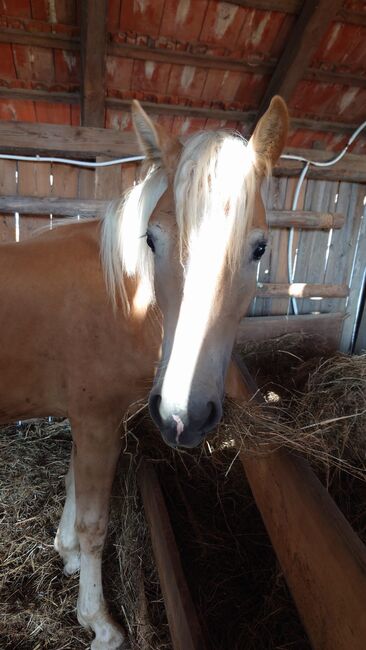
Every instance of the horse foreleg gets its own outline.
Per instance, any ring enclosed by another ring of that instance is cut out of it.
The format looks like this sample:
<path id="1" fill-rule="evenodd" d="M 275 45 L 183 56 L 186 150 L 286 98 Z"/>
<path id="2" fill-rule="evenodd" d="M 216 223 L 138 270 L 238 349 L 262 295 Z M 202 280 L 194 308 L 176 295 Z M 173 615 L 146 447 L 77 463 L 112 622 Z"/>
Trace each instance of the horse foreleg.
<path id="1" fill-rule="evenodd" d="M 66 492 L 66 498 L 64 507 L 58 530 L 57 531 L 54 543 L 55 548 L 62 558 L 64 563 L 64 574 L 71 575 L 80 569 L 80 549 L 78 536 L 76 530 L 76 515 L 75 492 L 75 487 L 73 463 L 74 447 L 71 453 L 70 465 L 68 472 L 65 478 Z"/>
<path id="2" fill-rule="evenodd" d="M 76 498 L 76 528 L 80 545 L 80 581 L 77 614 L 79 623 L 96 634 L 91 646 L 91 650 L 117 650 L 127 647 L 123 630 L 110 617 L 104 598 L 102 586 L 102 554 L 108 522 L 110 493 L 120 449 L 120 439 L 115 427 L 106 427 L 106 422 L 97 430 L 93 421 L 87 431 L 85 421 L 74 435 L 75 445 L 74 463 Z"/>

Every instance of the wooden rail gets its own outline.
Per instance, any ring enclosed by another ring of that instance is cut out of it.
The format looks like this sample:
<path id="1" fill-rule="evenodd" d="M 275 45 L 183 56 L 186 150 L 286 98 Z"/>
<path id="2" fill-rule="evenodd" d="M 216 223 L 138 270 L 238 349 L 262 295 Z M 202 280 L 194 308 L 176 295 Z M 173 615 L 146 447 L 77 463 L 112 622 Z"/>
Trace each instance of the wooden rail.
<path id="1" fill-rule="evenodd" d="M 270 226 L 281 228 L 290 228 L 290 227 L 306 229 L 308 230 L 339 229 L 344 225 L 345 219 L 344 215 L 339 213 L 308 211 L 274 210 L 267 210 L 267 221 Z"/>
<path id="2" fill-rule="evenodd" d="M 313 473 L 305 461 L 284 451 L 277 451 L 265 456 L 255 457 L 242 452 L 240 457 L 255 499 L 314 650 L 364 650 L 366 637 L 366 618 L 364 612 L 366 597 L 366 549 L 323 486 Z M 231 397 L 241 400 L 253 399 L 259 402 L 264 401 L 246 368 L 232 364 L 228 375 L 227 392 Z"/>
<path id="3" fill-rule="evenodd" d="M 40 197 L 14 195 L 10 196 L 0 196 L 0 212 L 5 213 L 19 212 L 21 214 L 51 214 L 62 216 L 73 216 L 77 215 L 91 217 L 103 214 L 109 204 L 109 200 L 104 200 L 55 197 Z M 288 228 L 295 227 L 305 229 L 321 230 L 326 229 L 340 229 L 344 223 L 344 214 L 311 211 L 267 210 L 267 222 L 271 227 L 282 228 Z"/>
<path id="4" fill-rule="evenodd" d="M 194 607 L 182 568 L 179 554 L 163 496 L 156 473 L 152 465 L 143 460 L 138 471 L 137 477 L 146 516 L 150 532 L 154 555 L 158 571 L 174 650 L 206 650 L 206 645 Z"/>
<path id="5" fill-rule="evenodd" d="M 113 158 L 130 155 L 140 154 L 135 135 L 129 132 L 119 132 L 113 129 L 106 129 L 91 127 L 75 127 L 67 125 L 44 124 L 21 122 L 0 121 L 0 153 L 34 154 L 65 155 L 78 158 L 94 158 L 98 156 L 105 156 Z M 309 168 L 308 178 L 323 178 L 337 181 L 342 180 L 348 180 L 354 182 L 366 182 L 366 163 L 365 156 L 353 154 L 346 154 L 338 163 L 328 168 Z M 281 159 L 273 171 L 274 175 L 283 176 L 297 176 L 303 168 L 303 162 Z M 302 149 L 287 147 L 285 153 L 294 154 L 308 159 L 322 162 L 333 157 L 333 153 L 311 149 Z M 131 110 L 129 101 L 127 110 Z M 305 120 L 300 120 L 303 125 Z"/>
<path id="6" fill-rule="evenodd" d="M 294 283 L 290 284 L 264 283 L 257 283 L 256 296 L 263 298 L 284 298 L 288 297 L 305 298 L 325 298 L 342 298 L 347 297 L 349 293 L 349 289 L 347 285 L 329 284 Z"/>

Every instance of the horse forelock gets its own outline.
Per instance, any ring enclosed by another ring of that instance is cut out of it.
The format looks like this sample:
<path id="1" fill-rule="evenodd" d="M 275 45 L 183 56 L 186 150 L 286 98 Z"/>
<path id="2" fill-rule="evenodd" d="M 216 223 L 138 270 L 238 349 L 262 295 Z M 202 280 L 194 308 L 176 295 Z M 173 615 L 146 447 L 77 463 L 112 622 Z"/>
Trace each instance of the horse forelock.
<path id="1" fill-rule="evenodd" d="M 127 192 L 118 206 L 112 205 L 106 213 L 103 219 L 101 235 L 101 260 L 107 288 L 112 304 L 116 307 L 118 295 L 120 297 L 124 310 L 129 312 L 129 302 L 124 281 L 125 277 L 139 277 L 144 283 L 145 291 L 152 301 L 154 296 L 153 285 L 153 262 L 151 252 L 146 245 L 145 235 L 150 217 L 159 200 L 167 188 L 167 176 L 161 167 L 152 166 L 147 172 L 146 176 Z"/>
<path id="2" fill-rule="evenodd" d="M 174 184 L 177 223 L 179 228 L 181 251 L 186 247 L 190 247 L 202 225 L 214 235 L 215 230 L 218 236 L 226 237 L 227 259 L 232 270 L 237 267 L 242 256 L 243 246 L 248 225 L 248 219 L 254 201 L 255 185 L 255 169 L 253 163 L 251 147 L 247 147 L 247 142 L 240 134 L 224 130 L 219 131 L 206 131 L 193 135 L 185 144 L 176 172 Z"/>

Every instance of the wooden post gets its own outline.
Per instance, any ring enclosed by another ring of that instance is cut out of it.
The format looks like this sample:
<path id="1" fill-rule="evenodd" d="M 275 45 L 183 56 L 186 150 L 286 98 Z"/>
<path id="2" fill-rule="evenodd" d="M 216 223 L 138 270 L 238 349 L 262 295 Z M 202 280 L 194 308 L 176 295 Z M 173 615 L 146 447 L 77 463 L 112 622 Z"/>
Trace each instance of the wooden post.
<path id="1" fill-rule="evenodd" d="M 363 650 L 366 646 L 366 618 L 365 613 L 366 591 L 366 549 L 325 489 L 305 461 L 284 451 L 277 451 L 265 456 L 256 457 L 241 452 L 241 459 L 255 499 L 304 625 L 315 650 Z M 233 398 L 263 400 L 247 370 L 232 364 L 228 377 L 227 393 Z"/>
<path id="2" fill-rule="evenodd" d="M 169 517 L 165 504 L 163 495 L 153 466 L 144 461 L 140 465 L 137 476 L 151 537 L 152 545 L 159 576 L 174 650 L 205 650 L 206 646 L 185 578 Z"/>

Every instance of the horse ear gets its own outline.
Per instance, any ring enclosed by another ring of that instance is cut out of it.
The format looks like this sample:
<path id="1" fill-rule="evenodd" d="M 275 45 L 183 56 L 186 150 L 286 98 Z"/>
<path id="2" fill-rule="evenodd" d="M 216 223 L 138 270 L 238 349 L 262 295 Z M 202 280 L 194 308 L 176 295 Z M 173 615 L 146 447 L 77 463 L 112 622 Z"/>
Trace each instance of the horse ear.
<path id="1" fill-rule="evenodd" d="M 287 106 L 285 102 L 280 96 L 276 95 L 272 99 L 269 107 L 257 124 L 253 134 L 250 140 L 250 144 L 254 154 L 254 164 L 260 174 L 263 175 L 269 172 L 275 164 L 282 153 L 287 137 L 289 122 L 289 116 Z"/>
<path id="2" fill-rule="evenodd" d="M 171 136 L 167 133 L 161 125 L 153 123 L 136 99 L 132 101 L 132 117 L 134 129 L 138 139 L 141 149 L 145 154 L 149 162 L 159 164 L 163 163 L 168 174 L 173 171 L 182 146 L 178 139 Z"/>

